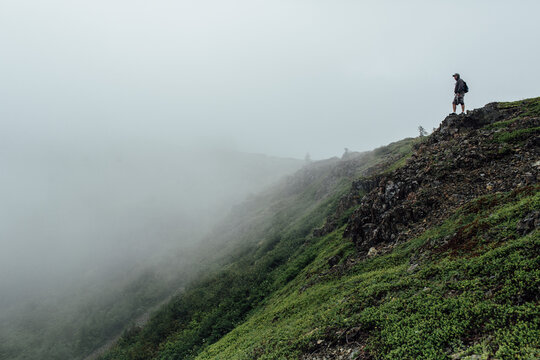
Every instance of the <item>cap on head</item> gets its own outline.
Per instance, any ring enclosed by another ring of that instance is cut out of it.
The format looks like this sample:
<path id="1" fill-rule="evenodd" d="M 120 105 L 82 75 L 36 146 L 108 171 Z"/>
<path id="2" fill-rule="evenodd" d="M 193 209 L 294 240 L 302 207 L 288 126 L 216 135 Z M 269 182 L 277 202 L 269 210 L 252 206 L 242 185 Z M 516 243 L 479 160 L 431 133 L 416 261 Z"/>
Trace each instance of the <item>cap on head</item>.
<path id="1" fill-rule="evenodd" d="M 459 78 L 460 77 L 459 73 L 456 73 L 451 76 Z"/>

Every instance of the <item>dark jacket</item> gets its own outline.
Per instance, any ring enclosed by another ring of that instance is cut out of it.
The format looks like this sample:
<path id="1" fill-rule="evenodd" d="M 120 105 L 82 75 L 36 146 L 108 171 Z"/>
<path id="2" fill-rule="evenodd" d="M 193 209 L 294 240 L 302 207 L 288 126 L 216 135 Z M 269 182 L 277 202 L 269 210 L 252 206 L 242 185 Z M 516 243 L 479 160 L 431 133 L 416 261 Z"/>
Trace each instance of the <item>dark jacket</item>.
<path id="1" fill-rule="evenodd" d="M 465 86 L 464 81 L 460 78 L 458 78 L 455 85 L 454 93 L 459 94 L 464 94 L 465 92 Z"/>

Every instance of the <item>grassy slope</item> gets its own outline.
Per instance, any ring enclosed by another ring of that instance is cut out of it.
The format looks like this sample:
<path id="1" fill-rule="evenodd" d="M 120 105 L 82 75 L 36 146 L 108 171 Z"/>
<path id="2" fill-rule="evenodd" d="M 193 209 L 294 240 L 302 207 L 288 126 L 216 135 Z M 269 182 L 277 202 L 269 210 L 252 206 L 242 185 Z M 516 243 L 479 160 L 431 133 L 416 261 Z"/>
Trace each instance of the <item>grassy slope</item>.
<path id="1" fill-rule="evenodd" d="M 531 301 L 540 284 L 540 262 L 538 256 L 540 241 L 537 231 L 520 238 L 514 231 L 517 221 L 531 210 L 540 208 L 540 193 L 538 187 L 514 193 L 495 195 L 478 199 L 460 210 L 438 228 L 432 229 L 413 241 L 396 248 L 392 253 L 361 262 L 348 269 L 345 274 L 328 274 L 319 276 L 313 285 L 302 291 L 302 287 L 317 274 L 328 273 L 327 259 L 337 253 L 352 252 L 352 245 L 341 237 L 341 229 L 317 241 L 303 252 L 318 254 L 295 279 L 278 291 L 247 321 L 201 354 L 197 359 L 291 359 L 317 348 L 317 342 L 322 339 L 324 343 L 340 341 L 340 330 L 358 327 L 365 336 L 360 347 L 379 358 L 422 358 L 441 359 L 452 353 L 487 354 L 501 358 L 539 358 L 540 325 L 538 304 Z M 443 246 L 445 237 L 464 228 L 473 233 L 485 226 L 491 230 L 487 233 L 475 233 L 475 247 L 461 250 L 459 246 L 447 249 Z M 411 258 L 424 252 L 426 256 L 414 270 L 410 272 Z"/>
<path id="2" fill-rule="evenodd" d="M 517 191 L 490 195 L 475 199 L 453 213 L 441 225 L 394 249 L 391 253 L 360 261 L 355 259 L 355 250 L 349 240 L 343 239 L 343 227 L 321 238 L 314 238 L 309 235 L 335 209 L 339 196 L 346 192 L 350 178 L 343 177 L 331 184 L 339 189 L 319 200 L 317 194 L 328 185 L 321 181 L 312 182 L 301 191 L 285 198 L 264 197 L 265 209 L 255 206 L 250 217 L 258 220 L 253 228 L 230 236 L 241 238 L 227 251 L 235 257 L 224 263 L 224 268 L 193 284 L 187 292 L 159 313 L 146 328 L 132 330 L 105 359 L 292 359 L 341 345 L 351 346 L 358 358 L 417 358 L 438 359 L 450 357 L 463 358 L 473 354 L 486 358 L 531 359 L 540 357 L 540 314 L 538 310 L 538 290 L 540 286 L 539 235 L 537 230 L 523 237 L 516 234 L 516 224 L 529 212 L 540 208 L 539 185 L 524 187 Z M 412 140 L 392 148 L 377 149 L 365 163 L 377 167 L 377 156 L 389 151 L 401 157 L 391 165 L 379 166 L 377 172 L 389 171 L 404 165 Z M 536 133 L 534 129 L 526 133 L 513 131 L 510 121 L 490 125 L 502 129 L 495 139 L 498 143 L 518 142 Z M 540 98 L 512 103 L 502 103 L 502 107 L 519 107 L 525 109 L 521 116 L 540 116 Z M 341 259 L 340 265 L 329 267 L 330 258 Z M 447 240 L 457 238 L 452 234 L 461 234 L 459 242 Z"/>
<path id="3" fill-rule="evenodd" d="M 344 161 L 334 160 L 310 165 L 280 186 L 253 199 L 242 207 L 236 209 L 228 220 L 214 234 L 216 244 L 227 243 L 227 247 L 207 244 L 204 251 L 208 253 L 205 259 L 205 275 L 188 287 L 182 295 L 158 312 L 144 329 L 130 329 L 118 344 L 104 359 L 145 359 L 154 358 L 175 359 L 191 358 L 240 324 L 259 308 L 271 294 L 281 289 L 317 256 L 317 250 L 306 240 L 314 229 L 322 224 L 327 216 L 334 212 L 339 198 L 349 190 L 351 181 L 367 169 L 384 163 L 393 162 L 410 152 L 415 139 L 406 139 L 355 159 Z"/>
<path id="4" fill-rule="evenodd" d="M 353 253 L 352 244 L 342 238 L 343 228 L 317 241 L 302 251 L 318 254 L 295 279 L 278 291 L 244 323 L 199 355 L 196 359 L 292 359 L 330 345 L 342 344 L 350 329 L 355 329 L 356 354 L 364 358 L 442 359 L 451 355 L 461 358 L 479 354 L 481 358 L 540 359 L 540 311 L 538 305 L 538 290 L 540 286 L 540 239 L 538 229 L 525 236 L 519 236 L 515 230 L 518 221 L 531 211 L 540 209 L 540 187 L 535 185 L 508 193 L 485 196 L 470 202 L 448 218 L 441 226 L 429 230 L 417 238 L 396 248 L 389 254 L 366 260 L 349 267 L 344 272 L 331 272 L 327 260 L 336 254 Z M 515 131 L 510 128 L 513 119 L 490 125 L 502 129 L 494 139 L 500 143 L 520 141 L 538 132 L 536 128 Z M 540 97 L 517 102 L 500 104 L 504 108 L 520 107 L 524 110 L 519 117 L 540 116 Z M 451 234 L 462 234 L 460 242 L 447 242 Z"/>

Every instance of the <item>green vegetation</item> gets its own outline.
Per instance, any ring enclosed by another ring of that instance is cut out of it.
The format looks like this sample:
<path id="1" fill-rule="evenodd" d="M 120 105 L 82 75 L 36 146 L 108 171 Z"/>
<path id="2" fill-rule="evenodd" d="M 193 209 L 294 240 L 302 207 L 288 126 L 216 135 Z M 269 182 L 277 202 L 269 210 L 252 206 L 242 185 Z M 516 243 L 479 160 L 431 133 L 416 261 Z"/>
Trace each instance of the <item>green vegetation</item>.
<path id="1" fill-rule="evenodd" d="M 220 256 L 208 256 L 205 270 L 206 275 L 191 284 L 184 293 L 161 309 L 143 329 L 132 328 L 126 332 L 117 346 L 102 359 L 141 359 L 158 358 L 162 359 L 193 358 L 200 352 L 248 319 L 263 306 L 273 293 L 280 291 L 320 255 L 323 250 L 319 239 L 311 239 L 311 232 L 322 224 L 327 217 L 335 211 L 339 199 L 349 190 L 350 184 L 357 174 L 373 166 L 380 166 L 398 161 L 411 150 L 414 139 L 407 139 L 381 148 L 359 161 L 354 161 L 355 171 L 335 171 L 337 167 L 342 166 L 347 169 L 351 165 L 346 161 L 337 160 L 325 165 L 314 164 L 299 173 L 297 177 L 249 202 L 244 208 L 238 208 L 217 234 L 227 246 L 214 249 Z M 347 245 L 336 250 L 342 256 L 354 252 L 349 242 L 342 242 Z M 350 208 L 344 216 L 343 223 L 346 215 L 352 213 Z"/>
<path id="2" fill-rule="evenodd" d="M 407 138 L 400 141 L 394 142 L 386 146 L 375 149 L 373 153 L 376 158 L 384 156 L 389 157 L 395 161 L 390 161 L 390 165 L 386 164 L 386 166 L 380 171 L 383 173 L 389 173 L 405 165 L 408 159 L 412 156 L 414 147 L 426 141 L 427 137 L 419 137 L 415 138 Z"/>
<path id="3" fill-rule="evenodd" d="M 189 358 L 195 355 L 208 344 L 214 343 L 245 320 L 253 309 L 257 308 L 266 297 L 293 279 L 316 255 L 315 251 L 298 253 L 309 232 L 324 220 L 331 202 L 335 202 L 334 198 L 322 202 L 312 210 L 305 210 L 312 204 L 302 201 L 303 195 L 296 198 L 304 207 L 303 216 L 295 217 L 286 206 L 280 209 L 286 212 L 283 217 L 280 211 L 276 213 L 271 222 L 273 229 L 283 229 L 272 232 L 255 248 L 248 246 L 235 257 L 236 261 L 194 283 L 187 291 L 157 314 L 144 329 L 127 333 L 119 346 L 105 358 L 147 359 L 156 356 L 163 358 Z"/>
<path id="4" fill-rule="evenodd" d="M 408 138 L 388 144 L 387 146 L 379 147 L 373 151 L 373 155 L 378 158 L 382 156 L 396 156 L 401 157 L 410 154 L 414 145 L 425 140 L 419 137 L 420 138 Z"/>
<path id="5" fill-rule="evenodd" d="M 502 102 L 498 104 L 499 108 L 504 109 L 516 109 L 520 111 L 520 116 L 523 117 L 528 116 L 533 117 L 533 116 L 537 117 L 540 116 L 540 97 L 532 98 L 518 101 L 510 102 Z"/>
<path id="6" fill-rule="evenodd" d="M 324 352 L 328 345 L 348 347 L 351 353 L 374 359 L 535 359 L 540 358 L 540 256 L 540 235 L 538 229 L 525 233 L 518 232 L 518 222 L 540 208 L 540 185 L 521 186 L 509 192 L 485 195 L 468 202 L 433 226 L 404 243 L 396 244 L 372 257 L 359 256 L 353 244 L 343 237 L 346 222 L 355 208 L 340 209 L 335 223 L 341 227 L 320 238 L 312 235 L 329 215 L 335 215 L 342 197 L 348 194 L 351 181 L 367 174 L 384 174 L 405 165 L 418 139 L 406 139 L 352 160 L 337 161 L 308 168 L 282 186 L 255 199 L 234 214 L 225 232 L 229 240 L 224 256 L 199 279 L 187 287 L 186 291 L 156 314 L 146 327 L 130 329 L 113 350 L 104 356 L 103 360 L 168 359 L 297 359 L 306 354 Z M 536 114 L 540 98 L 500 105 L 507 109 L 515 108 L 514 118 L 490 125 L 494 137 L 484 140 L 503 143 L 493 146 L 494 150 L 509 149 L 511 143 L 525 142 L 538 133 L 537 119 L 526 118 Z"/>
<path id="7" fill-rule="evenodd" d="M 340 341 L 339 335 L 351 328 L 359 328 L 364 337 L 365 350 L 380 359 L 411 358 L 441 359 L 453 354 L 492 356 L 503 359 L 534 358 L 540 355 L 540 332 L 538 299 L 534 292 L 540 285 L 540 263 L 537 255 L 540 242 L 537 231 L 522 237 L 515 232 L 517 222 L 532 210 L 540 208 L 540 192 L 538 187 L 529 187 L 513 192 L 482 197 L 466 205 L 440 226 L 428 231 L 415 240 L 395 248 L 393 252 L 335 271 L 329 269 L 328 260 L 337 255 L 343 264 L 355 251 L 351 243 L 342 238 L 342 228 L 322 238 L 305 241 L 306 232 L 296 227 L 309 216 L 288 227 L 274 247 L 257 260 L 250 256 L 195 284 L 187 293 L 158 314 L 146 328 L 126 334 L 120 345 L 105 359 L 190 359 L 290 359 L 317 348 L 317 341 Z M 327 204 L 321 204 L 311 215 L 322 214 Z M 411 264 L 420 264 L 411 272 Z"/>
<path id="8" fill-rule="evenodd" d="M 129 330 L 117 347 L 104 359 L 124 358 L 128 359 L 169 358 L 191 358 L 208 345 L 214 343 L 248 318 L 252 311 L 259 307 L 266 298 L 296 277 L 299 272 L 317 256 L 317 248 L 309 246 L 306 239 L 313 229 L 321 224 L 333 210 L 338 198 L 347 190 L 341 178 L 334 178 L 323 169 L 322 174 L 295 194 L 274 198 L 273 203 L 267 204 L 268 198 L 262 198 L 261 207 L 273 208 L 272 214 L 266 214 L 265 220 L 258 225 L 264 229 L 251 229 L 251 236 L 244 236 L 244 243 L 234 251 L 228 254 L 234 260 L 218 271 L 214 271 L 191 285 L 183 294 L 160 311 L 143 330 Z M 335 183 L 323 197 L 318 193 L 329 180 Z M 261 238 L 257 237 L 261 234 L 265 235 Z M 334 193 L 337 188 L 340 192 Z M 247 218 L 252 219 L 252 214 Z"/>
<path id="9" fill-rule="evenodd" d="M 540 134 L 540 127 L 533 127 L 531 128 L 520 129 L 516 130 L 507 132 L 498 133 L 494 135 L 494 141 L 501 143 L 509 143 L 518 142 L 528 138 L 531 136 L 535 136 Z"/>
<path id="10" fill-rule="evenodd" d="M 540 134 L 540 128 L 537 120 L 521 122 L 521 127 L 516 128 L 518 122 L 517 120 L 540 116 L 540 97 L 513 102 L 499 103 L 499 108 L 513 110 L 517 111 L 513 118 L 497 122 L 486 126 L 486 129 L 498 129 L 501 131 L 494 134 L 493 141 L 497 143 L 519 143 L 527 139 Z"/>
<path id="11" fill-rule="evenodd" d="M 44 301 L 27 306 L 17 320 L 11 319 L 3 320 L 0 332 L 2 340 L 0 344 L 0 359 L 80 359 L 102 344 L 105 339 L 110 339 L 122 331 L 125 325 L 142 314 L 169 294 L 168 288 L 175 284 L 167 281 L 150 269 L 134 276 L 128 276 L 124 282 L 119 280 L 90 294 L 88 289 L 72 293 L 69 304 L 55 300 Z"/>
<path id="12" fill-rule="evenodd" d="M 490 129 L 506 128 L 510 126 L 509 125 L 513 124 L 519 118 L 512 118 L 512 119 L 496 122 L 492 124 L 486 125 L 485 128 Z"/>
<path id="13" fill-rule="evenodd" d="M 511 359 L 518 358 L 531 359 L 540 357 L 540 332 L 538 300 L 535 290 L 540 284 L 540 265 L 538 257 L 540 242 L 537 231 L 523 237 L 515 233 L 516 222 L 530 211 L 540 207 L 540 191 L 528 187 L 525 191 L 484 197 L 461 209 L 443 224 L 411 242 L 394 249 L 392 253 L 367 260 L 348 269 L 345 274 L 329 272 L 327 261 L 333 254 L 351 252 L 351 244 L 343 240 L 340 230 L 320 239 L 303 251 L 318 254 L 294 279 L 276 293 L 243 324 L 236 328 L 216 344 L 206 349 L 197 359 L 269 359 L 294 358 L 317 347 L 317 341 L 338 341 L 339 334 L 353 327 L 360 328 L 367 351 L 377 358 L 440 359 L 456 353 Z M 415 271 L 410 271 L 411 259 L 420 262 Z M 466 233 L 467 237 L 454 236 L 447 243 L 447 236 Z M 489 227 L 487 232 L 478 231 Z"/>

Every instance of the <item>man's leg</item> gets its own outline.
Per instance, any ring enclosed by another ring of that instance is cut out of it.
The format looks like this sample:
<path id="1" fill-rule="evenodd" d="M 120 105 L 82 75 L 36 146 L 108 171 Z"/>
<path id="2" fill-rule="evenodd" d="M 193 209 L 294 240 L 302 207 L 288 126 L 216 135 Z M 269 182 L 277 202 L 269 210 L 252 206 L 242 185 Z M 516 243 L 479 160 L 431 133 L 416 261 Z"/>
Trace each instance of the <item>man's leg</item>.
<path id="1" fill-rule="evenodd" d="M 465 106 L 466 105 L 462 104 L 461 103 L 462 113 L 465 113 Z"/>
<path id="2" fill-rule="evenodd" d="M 453 113 L 457 112 L 456 111 L 456 105 L 453 101 L 452 105 L 453 109 Z"/>

